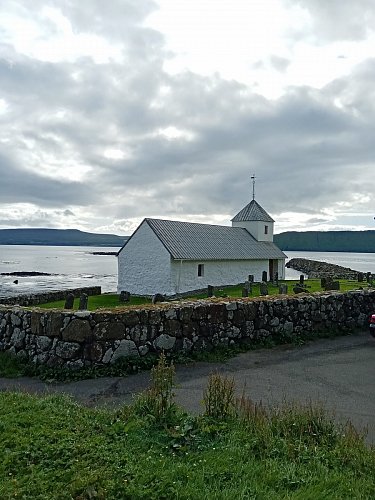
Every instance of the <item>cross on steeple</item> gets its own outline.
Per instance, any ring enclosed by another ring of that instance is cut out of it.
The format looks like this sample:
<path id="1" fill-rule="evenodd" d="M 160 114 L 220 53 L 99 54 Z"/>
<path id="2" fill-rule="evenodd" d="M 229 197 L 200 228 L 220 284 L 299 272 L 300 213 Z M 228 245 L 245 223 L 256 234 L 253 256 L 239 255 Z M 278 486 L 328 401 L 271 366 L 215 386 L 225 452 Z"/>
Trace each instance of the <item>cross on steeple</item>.
<path id="1" fill-rule="evenodd" d="M 255 197 L 255 179 L 256 181 L 255 173 L 251 176 L 252 184 L 252 198 L 254 201 Z"/>

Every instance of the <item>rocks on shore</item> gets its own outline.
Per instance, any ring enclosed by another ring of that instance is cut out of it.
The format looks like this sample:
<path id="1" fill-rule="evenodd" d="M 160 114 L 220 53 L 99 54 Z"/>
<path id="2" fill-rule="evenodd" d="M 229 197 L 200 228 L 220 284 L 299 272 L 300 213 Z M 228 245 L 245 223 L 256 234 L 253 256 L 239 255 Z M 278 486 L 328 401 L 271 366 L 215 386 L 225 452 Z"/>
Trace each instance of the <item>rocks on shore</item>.
<path id="1" fill-rule="evenodd" d="M 119 252 L 114 252 L 108 251 L 110 252 L 102 251 L 95 251 L 91 252 L 87 252 L 90 253 L 92 255 L 106 255 L 117 256 L 117 253 Z"/>
<path id="2" fill-rule="evenodd" d="M 286 265 L 286 267 L 299 271 L 307 275 L 310 279 L 326 277 L 332 277 L 338 279 L 350 279 L 357 280 L 359 274 L 364 274 L 349 268 L 324 262 L 300 258 L 292 258 Z"/>
<path id="3" fill-rule="evenodd" d="M 0 273 L 1 276 L 15 276 L 22 277 L 41 276 L 50 276 L 53 274 L 49 273 L 42 272 L 38 272 L 30 271 L 32 272 L 22 271 L 17 271 L 15 272 L 8 272 Z"/>

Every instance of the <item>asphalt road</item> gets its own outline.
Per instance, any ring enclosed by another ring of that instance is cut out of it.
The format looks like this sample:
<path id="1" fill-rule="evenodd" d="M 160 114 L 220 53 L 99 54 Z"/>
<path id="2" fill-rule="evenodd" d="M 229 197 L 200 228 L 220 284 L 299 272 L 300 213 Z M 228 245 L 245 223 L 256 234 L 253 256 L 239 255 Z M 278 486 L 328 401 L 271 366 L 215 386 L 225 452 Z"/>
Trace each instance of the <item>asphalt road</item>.
<path id="1" fill-rule="evenodd" d="M 273 405 L 283 401 L 314 402 L 322 403 L 329 411 L 333 411 L 337 420 L 343 422 L 350 419 L 359 431 L 367 427 L 367 441 L 375 445 L 375 340 L 366 332 L 357 335 L 318 340 L 299 347 L 285 346 L 248 352 L 235 357 L 225 363 L 197 363 L 177 367 L 176 401 L 190 412 L 200 412 L 203 408 L 202 403 L 203 393 L 209 374 L 216 371 L 235 379 L 238 393 L 244 391 L 253 400 Z M 38 380 L 29 378 L 9 379 L 0 378 L 0 390 L 21 390 L 34 393 L 64 392 L 71 395 L 83 404 L 91 406 L 107 405 L 112 407 L 132 402 L 133 396 L 148 386 L 150 378 L 148 371 L 124 378 L 118 377 L 87 380 L 63 384 L 46 384 Z"/>

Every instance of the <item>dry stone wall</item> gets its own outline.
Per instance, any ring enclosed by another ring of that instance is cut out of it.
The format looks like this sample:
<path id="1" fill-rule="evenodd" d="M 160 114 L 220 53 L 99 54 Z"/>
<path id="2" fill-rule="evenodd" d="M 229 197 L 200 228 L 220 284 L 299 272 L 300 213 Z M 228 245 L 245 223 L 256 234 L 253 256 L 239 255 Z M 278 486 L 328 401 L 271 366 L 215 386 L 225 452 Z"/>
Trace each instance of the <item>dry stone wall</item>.
<path id="1" fill-rule="evenodd" d="M 33 294 L 24 294 L 16 296 L 6 297 L 0 297 L 0 304 L 12 305 L 29 306 L 36 305 L 59 300 L 64 300 L 68 294 L 72 294 L 76 297 L 78 297 L 82 294 L 85 294 L 89 296 L 94 295 L 101 295 L 101 286 L 94 286 L 92 287 L 84 287 L 73 289 L 51 291 L 43 293 Z"/>
<path id="2" fill-rule="evenodd" d="M 305 295 L 296 297 L 281 296 L 255 299 L 221 300 L 163 303 L 157 306 L 141 309 L 128 308 L 120 312 L 59 311 L 0 306 L 0 350 L 7 351 L 22 359 L 52 366 L 64 366 L 73 368 L 114 363 L 120 357 L 143 356 L 150 352 L 167 351 L 185 351 L 209 349 L 219 345 L 229 345 L 237 342 L 250 344 L 258 340 L 271 337 L 289 341 L 302 332 L 321 332 L 326 331 L 347 332 L 366 326 L 369 314 L 375 311 L 375 290 L 361 290 L 345 293 L 329 293 Z"/>

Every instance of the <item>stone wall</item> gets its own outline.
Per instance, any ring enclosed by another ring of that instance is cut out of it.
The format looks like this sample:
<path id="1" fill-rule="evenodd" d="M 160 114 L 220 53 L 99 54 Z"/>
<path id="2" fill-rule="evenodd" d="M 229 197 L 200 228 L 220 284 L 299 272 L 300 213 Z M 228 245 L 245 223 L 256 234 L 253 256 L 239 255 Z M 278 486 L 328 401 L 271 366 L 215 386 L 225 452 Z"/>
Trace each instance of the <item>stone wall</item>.
<path id="1" fill-rule="evenodd" d="M 367 326 L 368 314 L 375 311 L 375 290 L 359 290 L 346 293 L 320 293 L 295 297 L 284 296 L 231 300 L 205 300 L 185 302 L 165 303 L 140 309 L 130 308 L 115 312 L 63 311 L 35 309 L 31 310 L 15 307 L 0 306 L 0 350 L 7 351 L 19 357 L 33 362 L 44 363 L 50 366 L 65 366 L 73 368 L 112 363 L 122 356 L 143 356 L 150 352 L 167 351 L 187 351 L 212 348 L 219 345 L 229 345 L 237 342 L 251 344 L 257 340 L 271 337 L 288 342 L 301 332 L 322 332 L 326 331 L 347 332 Z"/>
<path id="2" fill-rule="evenodd" d="M 101 294 L 101 286 L 94 286 L 92 287 L 84 287 L 75 289 L 71 289 L 54 291 L 49 291 L 44 293 L 30 294 L 25 294 L 16 296 L 6 297 L 0 297 L 0 304 L 9 305 L 31 306 L 50 302 L 60 300 L 65 300 L 66 296 L 70 293 L 77 297 L 84 293 L 89 296 Z"/>

